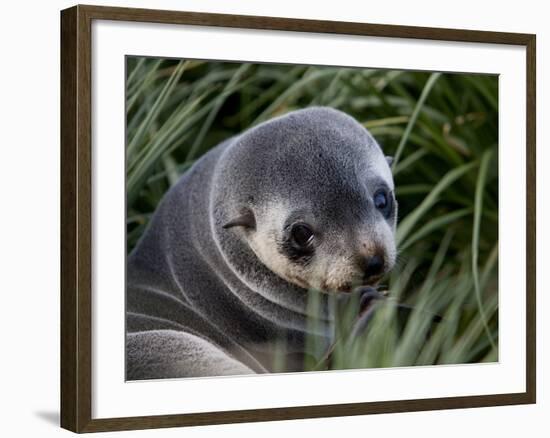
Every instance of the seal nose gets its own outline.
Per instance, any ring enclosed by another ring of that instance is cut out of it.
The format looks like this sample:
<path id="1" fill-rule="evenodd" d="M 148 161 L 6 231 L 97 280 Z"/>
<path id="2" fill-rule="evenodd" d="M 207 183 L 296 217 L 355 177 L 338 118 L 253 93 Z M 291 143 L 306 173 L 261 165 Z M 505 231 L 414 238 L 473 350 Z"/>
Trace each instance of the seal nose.
<path id="1" fill-rule="evenodd" d="M 367 280 L 371 278 L 379 275 L 383 273 L 384 267 L 384 262 L 383 258 L 379 255 L 375 255 L 365 260 L 364 271 L 364 279 Z"/>

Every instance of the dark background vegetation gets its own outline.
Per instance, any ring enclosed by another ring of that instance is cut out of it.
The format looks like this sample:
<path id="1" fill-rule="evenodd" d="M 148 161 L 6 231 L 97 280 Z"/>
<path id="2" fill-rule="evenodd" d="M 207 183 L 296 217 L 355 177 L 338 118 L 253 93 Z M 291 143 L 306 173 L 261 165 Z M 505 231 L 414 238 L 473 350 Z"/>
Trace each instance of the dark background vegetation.
<path id="1" fill-rule="evenodd" d="M 398 265 L 386 281 L 390 299 L 413 307 L 404 327 L 398 327 L 395 306 L 387 306 L 377 313 L 367 334 L 368 342 L 359 343 L 345 336 L 336 344 L 330 368 L 346 368 L 498 361 L 498 77 L 489 75 L 442 73 L 313 66 L 235 63 L 128 57 L 127 63 L 127 248 L 131 252 L 164 192 L 203 154 L 221 141 L 267 119 L 297 109 L 315 105 L 331 106 L 350 114 L 370 130 L 387 154 L 395 156 L 394 173 L 399 210 L 397 237 L 399 256 Z M 431 327 L 431 313 L 444 318 L 435 328 Z M 307 369 L 326 368 L 327 364 L 309 364 Z"/>

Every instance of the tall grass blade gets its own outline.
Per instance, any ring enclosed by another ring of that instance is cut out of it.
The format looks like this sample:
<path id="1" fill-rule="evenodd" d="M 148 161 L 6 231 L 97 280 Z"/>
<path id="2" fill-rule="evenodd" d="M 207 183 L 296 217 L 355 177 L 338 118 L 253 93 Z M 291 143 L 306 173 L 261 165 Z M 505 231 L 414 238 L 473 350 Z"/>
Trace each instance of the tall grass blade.
<path id="1" fill-rule="evenodd" d="M 479 240 L 481 219 L 481 215 L 483 208 L 483 193 L 489 165 L 492 155 L 492 150 L 488 150 L 483 154 L 478 175 L 475 196 L 474 221 L 472 235 L 472 272 L 477 302 L 479 309 L 480 317 L 482 321 L 488 338 L 493 348 L 497 348 L 491 333 L 482 300 L 479 278 L 478 260 L 479 254 Z"/>
<path id="2" fill-rule="evenodd" d="M 394 160 L 392 165 L 392 169 L 395 169 L 414 125 L 427 98 L 431 90 L 440 76 L 442 74 L 437 72 L 431 74 L 423 90 L 410 118 L 402 138 L 398 146 L 394 156 Z"/>
<path id="3" fill-rule="evenodd" d="M 138 128 L 136 133 L 129 142 L 127 149 L 127 154 L 131 155 L 142 140 L 145 134 L 162 108 L 164 103 L 167 99 L 177 83 L 184 71 L 188 61 L 181 61 L 173 72 L 168 81 L 165 85 L 162 91 L 145 118 Z"/>
<path id="4" fill-rule="evenodd" d="M 476 166 L 477 162 L 473 162 L 460 166 L 449 171 L 424 199 L 420 205 L 410 213 L 407 217 L 403 219 L 398 227 L 396 234 L 396 242 L 398 246 L 410 233 L 422 216 L 426 214 L 429 210 L 437 201 L 441 193 L 455 181 Z"/>

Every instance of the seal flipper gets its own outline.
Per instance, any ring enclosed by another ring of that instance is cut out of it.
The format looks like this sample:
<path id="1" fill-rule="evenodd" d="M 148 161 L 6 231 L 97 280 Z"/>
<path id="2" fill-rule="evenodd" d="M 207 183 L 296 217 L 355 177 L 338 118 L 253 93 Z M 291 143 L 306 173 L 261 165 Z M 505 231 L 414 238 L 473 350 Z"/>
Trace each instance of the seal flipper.
<path id="1" fill-rule="evenodd" d="M 127 366 L 126 375 L 128 380 L 156 379 L 229 375 L 255 374 L 255 372 L 240 362 L 229 356 L 212 344 L 199 337 L 186 332 L 171 330 L 152 330 L 127 334 Z"/>

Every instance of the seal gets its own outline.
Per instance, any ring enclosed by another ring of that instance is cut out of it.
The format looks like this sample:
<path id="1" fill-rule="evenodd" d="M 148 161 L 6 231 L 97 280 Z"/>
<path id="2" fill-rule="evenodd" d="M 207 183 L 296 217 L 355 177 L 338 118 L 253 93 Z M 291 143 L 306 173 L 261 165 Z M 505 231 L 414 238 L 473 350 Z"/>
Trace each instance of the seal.
<path id="1" fill-rule="evenodd" d="M 286 354 L 286 371 L 298 371 L 306 356 L 322 357 L 334 336 L 334 312 L 330 297 L 346 294 L 358 287 L 371 288 L 395 265 L 396 251 L 394 239 L 397 211 L 389 159 L 372 136 L 357 120 L 340 111 L 324 107 L 311 107 L 274 118 L 225 141 L 209 151 L 165 194 L 140 240 L 127 259 L 126 373 L 129 380 L 240 374 L 273 372 L 274 353 L 283 344 Z M 319 290 L 313 325 L 308 307 L 308 290 Z M 309 351 L 305 341 L 308 336 L 314 336 L 321 350 Z"/>

